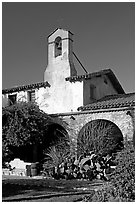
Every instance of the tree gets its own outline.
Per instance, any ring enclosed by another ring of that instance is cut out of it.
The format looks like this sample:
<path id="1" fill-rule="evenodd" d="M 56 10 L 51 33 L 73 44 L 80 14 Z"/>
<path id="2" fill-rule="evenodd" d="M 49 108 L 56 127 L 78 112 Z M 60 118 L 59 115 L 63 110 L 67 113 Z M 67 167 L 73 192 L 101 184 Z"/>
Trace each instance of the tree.
<path id="1" fill-rule="evenodd" d="M 45 134 L 47 127 L 50 123 L 53 123 L 53 119 L 45 113 L 39 109 L 39 107 L 33 103 L 32 103 L 21 102 L 14 105 L 4 108 L 3 107 L 2 113 L 3 141 L 5 141 L 12 145 L 20 146 L 28 143 L 31 144 L 38 142 L 41 143 L 43 139 L 43 134 Z"/>
<path id="2" fill-rule="evenodd" d="M 20 102 L 18 103 L 8 107 L 2 108 L 2 132 L 3 154 L 3 159 L 7 158 L 7 154 L 9 156 L 10 147 L 20 147 L 29 145 L 33 146 L 34 145 L 40 145 L 42 148 L 45 144 L 46 147 L 52 145 L 53 145 L 61 134 L 61 133 L 57 135 L 57 133 L 55 138 L 49 137 L 50 136 L 46 135 L 51 133 L 54 137 L 56 132 L 55 130 L 53 135 L 53 129 L 49 128 L 52 127 L 50 126 L 56 123 L 55 119 L 54 119 L 47 114 L 41 110 L 39 108 L 35 103 L 25 102 Z M 60 124 L 64 124 L 63 123 L 60 119 Z"/>

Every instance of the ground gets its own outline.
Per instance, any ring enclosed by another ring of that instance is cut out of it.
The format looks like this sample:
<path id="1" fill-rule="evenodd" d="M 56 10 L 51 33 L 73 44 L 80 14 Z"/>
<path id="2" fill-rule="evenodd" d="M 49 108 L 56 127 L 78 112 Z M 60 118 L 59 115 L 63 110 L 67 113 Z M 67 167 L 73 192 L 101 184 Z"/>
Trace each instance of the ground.
<path id="1" fill-rule="evenodd" d="M 33 178 L 25 177 L 7 176 L 3 176 L 2 185 L 2 201 L 9 201 L 13 202 L 20 201 L 26 201 L 30 202 L 34 201 L 39 202 L 46 202 L 50 201 L 57 202 L 70 202 L 82 200 L 82 198 L 86 195 L 90 194 L 94 189 L 100 188 L 103 182 L 99 180 L 90 181 L 82 180 L 57 180 L 51 179 Z"/>

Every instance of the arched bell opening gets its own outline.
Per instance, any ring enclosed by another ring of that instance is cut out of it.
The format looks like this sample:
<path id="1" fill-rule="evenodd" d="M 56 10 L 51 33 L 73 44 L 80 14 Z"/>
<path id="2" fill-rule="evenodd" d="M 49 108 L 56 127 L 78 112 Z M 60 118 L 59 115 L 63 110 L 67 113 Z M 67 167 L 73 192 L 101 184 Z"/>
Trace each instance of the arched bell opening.
<path id="1" fill-rule="evenodd" d="M 62 40 L 60 36 L 58 36 L 55 40 L 55 58 L 61 55 L 62 55 Z"/>

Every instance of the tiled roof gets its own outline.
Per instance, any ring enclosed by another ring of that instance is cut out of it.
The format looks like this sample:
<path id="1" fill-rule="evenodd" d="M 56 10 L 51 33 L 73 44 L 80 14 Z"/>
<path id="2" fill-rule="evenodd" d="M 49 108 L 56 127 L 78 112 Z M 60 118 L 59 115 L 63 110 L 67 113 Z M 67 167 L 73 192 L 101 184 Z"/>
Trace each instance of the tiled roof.
<path id="1" fill-rule="evenodd" d="M 114 74 L 111 69 L 103 69 L 105 70 L 101 70 L 97 72 L 90 73 L 85 75 L 81 75 L 69 77 L 66 78 L 66 81 L 68 81 L 72 82 L 81 80 L 86 79 L 90 79 L 94 77 L 98 77 L 102 75 L 107 75 L 111 82 L 115 88 L 117 90 L 118 94 L 125 94 L 125 93 L 121 85 L 118 80 Z"/>
<path id="2" fill-rule="evenodd" d="M 99 100 L 97 100 L 97 101 L 87 105 L 79 107 L 79 108 L 77 109 L 82 111 L 89 110 L 104 109 L 115 108 L 124 107 L 135 106 L 135 93 L 130 93 L 126 94 L 122 94 L 112 95 L 106 96 Z"/>
<path id="3" fill-rule="evenodd" d="M 15 92 L 23 91 L 31 89 L 41 88 L 42 87 L 47 88 L 45 87 L 50 87 L 50 85 L 47 81 L 45 82 L 40 82 L 32 84 L 19 86 L 14 87 L 5 89 L 2 90 L 2 94 L 5 94 Z"/>

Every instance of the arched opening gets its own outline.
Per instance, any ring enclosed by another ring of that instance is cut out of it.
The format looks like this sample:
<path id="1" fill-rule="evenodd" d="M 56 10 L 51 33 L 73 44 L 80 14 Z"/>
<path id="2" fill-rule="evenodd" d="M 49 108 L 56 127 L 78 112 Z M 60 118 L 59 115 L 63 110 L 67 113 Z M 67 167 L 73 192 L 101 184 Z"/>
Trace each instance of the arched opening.
<path id="1" fill-rule="evenodd" d="M 77 144 L 77 154 L 79 155 L 85 152 L 93 151 L 97 154 L 106 154 L 110 153 L 115 152 L 123 147 L 123 136 L 120 129 L 119 129 L 117 125 L 110 121 L 101 119 L 97 119 L 89 122 L 85 125 L 83 127 L 80 131 L 78 135 Z"/>
<path id="2" fill-rule="evenodd" d="M 43 147 L 45 150 L 49 148 L 49 147 L 56 146 L 57 149 L 57 147 L 60 148 L 57 146 L 62 146 L 63 144 L 63 147 L 66 143 L 66 146 L 69 142 L 69 137 L 67 132 L 61 125 L 57 124 L 54 124 L 56 123 L 50 125 L 49 124 L 48 129 L 45 136 L 45 141 L 43 143 Z"/>
<path id="3" fill-rule="evenodd" d="M 55 40 L 55 57 L 57 57 L 61 55 L 62 55 L 62 40 L 60 36 L 58 36 Z"/>
<path id="4" fill-rule="evenodd" d="M 43 143 L 43 159 L 41 163 L 42 163 L 44 171 L 48 173 L 49 173 L 53 166 L 58 166 L 70 152 L 70 145 L 69 136 L 66 130 L 61 126 L 57 124 L 50 124 L 48 130 L 46 137 L 48 137 L 47 145 L 46 143 Z"/>

